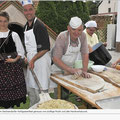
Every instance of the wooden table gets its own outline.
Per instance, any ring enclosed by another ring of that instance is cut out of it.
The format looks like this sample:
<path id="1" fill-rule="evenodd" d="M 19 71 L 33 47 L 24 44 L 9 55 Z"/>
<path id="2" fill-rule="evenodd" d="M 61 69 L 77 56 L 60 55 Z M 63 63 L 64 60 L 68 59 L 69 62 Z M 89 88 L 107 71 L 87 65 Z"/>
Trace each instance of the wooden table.
<path id="1" fill-rule="evenodd" d="M 105 82 L 105 86 L 104 87 L 105 91 L 102 92 L 92 93 L 85 90 L 83 90 L 63 81 L 52 75 L 51 76 L 50 78 L 55 82 L 58 84 L 58 96 L 59 100 L 61 97 L 61 86 L 67 89 L 78 96 L 91 105 L 99 109 L 101 108 L 94 102 L 97 100 L 108 98 L 118 96 L 120 96 L 120 88 L 113 85 L 111 83 Z"/>

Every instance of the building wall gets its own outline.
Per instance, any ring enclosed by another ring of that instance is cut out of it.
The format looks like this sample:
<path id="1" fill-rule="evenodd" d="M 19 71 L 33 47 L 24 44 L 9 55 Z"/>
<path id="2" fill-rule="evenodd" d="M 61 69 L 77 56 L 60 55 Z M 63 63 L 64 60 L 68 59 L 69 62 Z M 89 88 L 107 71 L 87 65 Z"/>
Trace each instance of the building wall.
<path id="1" fill-rule="evenodd" d="M 109 4 L 108 2 L 109 0 L 103 0 L 103 1 L 100 5 L 98 9 L 98 13 L 108 13 L 108 9 L 111 8 L 111 12 L 117 12 L 117 5 L 118 1 L 117 3 L 118 0 L 110 0 L 110 2 Z"/>
<path id="2" fill-rule="evenodd" d="M 10 4 L 12 5 L 10 5 L 5 9 L 6 13 L 7 11 L 10 17 L 10 22 L 15 22 L 19 23 L 23 25 L 25 25 L 26 21 L 26 19 L 23 13 L 17 9 L 14 5 Z"/>

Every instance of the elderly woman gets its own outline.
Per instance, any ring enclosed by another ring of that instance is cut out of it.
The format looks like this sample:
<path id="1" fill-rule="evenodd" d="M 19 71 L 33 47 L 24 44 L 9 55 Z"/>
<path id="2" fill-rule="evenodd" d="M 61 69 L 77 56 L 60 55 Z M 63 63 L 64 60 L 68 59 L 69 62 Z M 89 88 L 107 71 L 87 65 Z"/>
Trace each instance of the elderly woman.
<path id="1" fill-rule="evenodd" d="M 92 21 L 89 21 L 85 24 L 86 28 L 84 31 L 86 35 L 87 39 L 88 46 L 89 48 L 89 52 L 92 52 L 92 47 L 98 43 L 99 43 L 98 37 L 97 36 L 95 32 L 96 32 L 97 28 L 97 23 L 96 22 L 91 20 Z"/>
<path id="2" fill-rule="evenodd" d="M 19 107 L 21 102 L 25 103 L 26 101 L 26 86 L 23 71 L 20 61 L 20 58 L 24 56 L 24 50 L 20 39 L 17 33 L 14 32 L 9 30 L 8 27 L 9 20 L 9 16 L 7 12 L 1 12 L 0 15 L 0 106 L 2 107 L 9 108 L 14 107 L 14 105 L 18 106 Z"/>
<path id="3" fill-rule="evenodd" d="M 99 43 L 98 37 L 96 33 L 95 33 L 97 29 L 97 25 L 96 21 L 91 20 L 86 23 L 85 24 L 86 29 L 84 31 L 85 35 L 86 34 L 88 46 L 89 48 L 89 49 L 90 54 L 93 50 L 93 46 L 97 44 L 98 43 Z M 107 44 L 105 41 L 103 44 L 106 48 Z"/>

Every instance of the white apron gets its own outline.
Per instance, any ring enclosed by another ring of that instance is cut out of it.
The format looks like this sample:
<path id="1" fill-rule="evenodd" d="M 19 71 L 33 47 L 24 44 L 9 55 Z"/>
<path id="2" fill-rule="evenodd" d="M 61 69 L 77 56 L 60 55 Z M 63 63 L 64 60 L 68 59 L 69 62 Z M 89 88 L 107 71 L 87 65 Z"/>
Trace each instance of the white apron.
<path id="1" fill-rule="evenodd" d="M 80 54 L 81 43 L 79 37 L 78 40 L 79 43 L 77 47 L 74 47 L 70 45 L 70 34 L 68 38 L 69 41 L 67 50 L 65 54 L 63 55 L 61 60 L 67 65 L 71 67 L 73 67 L 74 64 L 76 60 L 81 59 L 81 52 Z M 53 64 L 51 69 L 52 71 L 52 73 L 61 72 L 62 72 L 62 69 L 61 69 L 54 64 Z M 50 82 L 51 87 L 57 87 L 57 84 L 54 82 Z"/>
<path id="2" fill-rule="evenodd" d="M 34 65 L 34 69 L 33 69 L 36 74 L 37 77 L 43 89 L 44 90 L 48 89 L 49 85 L 50 77 L 51 59 L 49 54 L 47 51 L 47 53 L 37 60 L 35 61 Z M 30 61 L 37 53 L 37 46 L 34 33 L 33 34 L 33 29 L 31 29 L 27 31 L 26 30 L 27 29 L 26 27 L 24 34 L 25 34 L 25 43 L 27 54 L 27 58 L 29 63 Z M 29 66 L 27 69 L 27 78 L 26 83 L 28 87 L 32 88 L 39 89 L 36 83 L 30 70 L 29 71 Z M 35 22 L 37 18 L 35 18 L 34 22 L 35 24 Z M 34 24 L 33 27 L 34 29 Z"/>

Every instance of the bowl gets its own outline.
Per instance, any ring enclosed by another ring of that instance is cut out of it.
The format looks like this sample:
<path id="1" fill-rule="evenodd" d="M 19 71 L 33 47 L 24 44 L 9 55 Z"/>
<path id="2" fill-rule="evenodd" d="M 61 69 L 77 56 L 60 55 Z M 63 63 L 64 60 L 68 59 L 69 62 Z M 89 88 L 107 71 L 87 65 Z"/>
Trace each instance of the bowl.
<path id="1" fill-rule="evenodd" d="M 105 68 L 105 66 L 101 65 L 92 65 L 91 67 L 93 71 L 98 72 L 102 72 Z"/>
<path id="2" fill-rule="evenodd" d="M 78 109 L 78 107 L 74 104 L 70 102 L 64 100 L 58 99 L 52 99 L 41 103 L 41 101 L 30 107 L 29 109 Z"/>
<path id="3" fill-rule="evenodd" d="M 76 60 L 74 66 L 74 68 L 83 68 L 82 61 L 83 60 Z M 90 61 L 89 59 L 88 68 L 89 69 L 94 63 L 94 61 Z"/>

